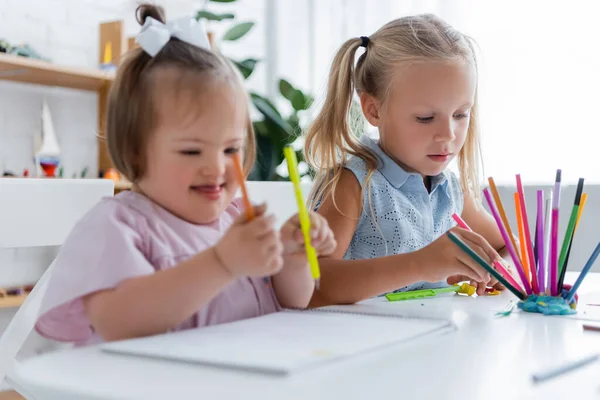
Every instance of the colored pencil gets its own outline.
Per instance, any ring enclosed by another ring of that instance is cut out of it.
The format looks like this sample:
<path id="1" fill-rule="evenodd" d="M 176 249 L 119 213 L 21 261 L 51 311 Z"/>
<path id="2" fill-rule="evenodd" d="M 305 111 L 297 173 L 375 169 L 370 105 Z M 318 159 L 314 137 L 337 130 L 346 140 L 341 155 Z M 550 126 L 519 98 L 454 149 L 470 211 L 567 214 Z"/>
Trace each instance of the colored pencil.
<path id="1" fill-rule="evenodd" d="M 538 282 L 536 270 L 535 266 L 534 253 L 532 245 L 531 233 L 529 225 L 526 202 L 520 174 L 516 175 L 517 190 L 519 197 L 522 216 L 522 219 L 526 242 L 527 254 L 528 256 L 531 276 L 530 277 L 531 281 L 532 289 L 535 293 L 539 293 L 538 286 L 537 282 Z"/>
<path id="2" fill-rule="evenodd" d="M 516 191 L 514 194 L 515 210 L 517 222 L 517 226 L 519 235 L 519 242 L 521 255 L 521 259 L 524 271 L 528 281 L 531 282 L 531 277 L 529 268 L 529 258 L 527 254 L 527 249 L 526 240 L 524 232 L 524 228 L 522 218 L 523 218 L 521 210 L 519 195 Z"/>
<path id="3" fill-rule="evenodd" d="M 538 189 L 537 194 L 537 213 L 536 232 L 536 236 L 537 263 L 538 289 L 538 293 L 544 293 L 545 289 L 544 244 L 544 219 L 543 221 L 544 210 L 543 205 L 544 207 L 543 191 Z"/>
<path id="4" fill-rule="evenodd" d="M 550 259 L 551 237 L 552 223 L 551 212 L 552 214 L 553 195 L 552 190 L 550 190 L 546 199 L 544 231 L 545 239 L 544 247 L 545 253 L 544 252 L 545 263 L 544 267 L 545 267 L 546 280 L 545 284 L 544 293 L 549 293 L 550 283 L 550 276 L 549 271 Z"/>
<path id="5" fill-rule="evenodd" d="M 495 183 L 492 177 L 489 177 L 488 180 L 490 189 L 492 194 L 500 216 L 511 242 L 514 249 L 518 249 L 507 217 L 499 194 Z"/>
<path id="6" fill-rule="evenodd" d="M 579 287 L 585 278 L 587 274 L 600 254 L 600 242 L 598 244 L 590 257 L 585 265 L 576 281 L 571 288 L 565 298 L 570 304 L 577 291 Z"/>
<path id="7" fill-rule="evenodd" d="M 232 157 L 236 174 L 236 177 L 242 193 L 247 219 L 250 220 L 254 219 L 254 210 L 252 205 L 250 201 L 245 182 L 246 178 L 243 169 L 241 158 L 241 154 L 238 150 Z"/>
<path id="8" fill-rule="evenodd" d="M 561 170 L 559 169 L 556 173 L 555 183 L 553 197 L 552 220 L 551 245 L 551 251 L 549 268 L 550 280 L 550 292 L 552 296 L 556 296 L 558 292 L 558 235 L 560 194 L 561 174 Z"/>
<path id="9" fill-rule="evenodd" d="M 452 232 L 448 231 L 448 235 L 451 240 L 458 246 L 470 257 L 495 278 L 514 294 L 518 298 L 521 300 L 525 300 L 525 296 L 519 291 L 511 285 L 510 285 L 506 279 L 496 271 L 493 267 L 488 264 L 473 250 L 457 236 Z"/>
<path id="10" fill-rule="evenodd" d="M 284 149 L 284 155 L 287 161 L 288 170 L 291 182 L 292 182 L 299 212 L 298 213 L 302 232 L 304 236 L 305 249 L 310 270 L 312 276 L 315 281 L 316 288 L 319 289 L 320 275 L 321 277 L 317 253 L 311 242 L 311 238 L 310 234 L 311 226 L 310 218 L 308 210 L 304 201 L 300 184 L 300 177 L 298 169 L 298 164 L 296 154 L 292 147 L 286 146 Z"/>
<path id="11" fill-rule="evenodd" d="M 497 224 L 504 241 L 507 249 L 514 263 L 520 278 L 523 286 L 527 295 L 531 295 L 532 293 L 531 287 L 528 281 L 518 256 L 517 255 L 513 243 L 509 237 L 507 230 L 502 223 L 501 218 L 495 205 L 491 197 L 490 193 L 488 189 L 484 189 L 484 195 L 494 218 Z"/>
<path id="12" fill-rule="evenodd" d="M 526 293 L 524 291 L 518 282 L 513 277 L 508 270 L 506 270 L 500 261 L 495 261 L 494 265 L 500 274 L 502 274 L 505 278 L 515 289 L 524 294 Z M 453 214 L 453 218 L 461 228 L 471 231 L 473 231 L 460 216 L 456 214 Z"/>
<path id="13" fill-rule="evenodd" d="M 580 220 L 581 216 L 585 206 L 587 199 L 587 193 L 583 193 L 581 200 L 581 204 L 579 210 L 574 233 L 576 233 Z"/>
<path id="14" fill-rule="evenodd" d="M 563 242 L 559 262 L 558 292 L 561 294 L 568 263 L 568 260 L 574 237 L 574 232 L 577 220 L 584 184 L 584 179 L 580 178 L 578 183 L 573 207 Z"/>

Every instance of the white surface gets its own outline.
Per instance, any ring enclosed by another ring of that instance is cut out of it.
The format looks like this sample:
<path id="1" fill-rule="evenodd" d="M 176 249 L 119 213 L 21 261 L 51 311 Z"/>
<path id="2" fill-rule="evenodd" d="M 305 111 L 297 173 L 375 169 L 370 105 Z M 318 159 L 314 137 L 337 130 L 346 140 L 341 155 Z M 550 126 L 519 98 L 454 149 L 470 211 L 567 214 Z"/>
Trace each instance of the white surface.
<path id="1" fill-rule="evenodd" d="M 276 225 L 280 226 L 290 217 L 298 212 L 298 208 L 294 191 L 293 186 L 291 182 L 253 182 L 247 182 L 247 188 L 249 197 L 252 203 L 256 205 L 266 202 L 268 208 L 267 212 L 275 215 L 277 219 Z M 313 183 L 302 183 L 301 188 L 304 199 L 307 200 Z"/>
<path id="2" fill-rule="evenodd" d="M 420 339 L 430 334 L 448 332 L 455 327 L 448 320 L 403 318 L 395 316 L 377 316 L 335 313 L 287 311 L 205 328 L 139 339 L 109 343 L 102 346 L 103 350 L 113 353 L 149 357 L 265 373 L 283 375 L 314 368 L 330 362 L 357 356 L 385 347 Z"/>
<path id="3" fill-rule="evenodd" d="M 103 197 L 113 195 L 113 182 L 103 180 L 55 180 L 13 179 L 0 179 L 0 248 L 5 247 L 17 248 L 56 245 L 62 244 L 67 235 L 78 220 Z M 41 302 L 52 267 L 50 266 L 42 276 L 22 306 L 18 310 L 0 337 L 0 383 L 6 378 L 10 380 L 16 361 L 17 354 L 28 338 L 37 318 Z"/>
<path id="4" fill-rule="evenodd" d="M 416 342 L 408 346 L 395 347 L 286 377 L 279 377 L 179 363 L 108 354 L 94 347 L 49 354 L 26 362 L 18 369 L 19 381 L 35 394 L 47 400 L 122 399 L 208 398 L 231 399 L 371 399 L 397 397 L 407 398 L 516 399 L 558 398 L 572 394 L 576 390 L 578 399 L 600 399 L 600 365 L 595 364 L 540 385 L 533 385 L 531 375 L 572 360 L 600 351 L 600 333 L 583 331 L 581 321 L 556 317 L 526 314 L 514 314 L 509 317 L 496 317 L 493 310 L 502 309 L 513 297 L 508 293 L 497 297 L 470 298 L 456 296 L 406 302 L 386 303 L 383 298 L 370 301 L 386 308 L 424 309 L 420 315 L 450 317 L 460 329 L 449 334 Z M 590 276 L 580 294 L 600 288 L 600 275 Z M 570 273 L 566 282 L 571 282 L 576 278 Z"/>
<path id="5" fill-rule="evenodd" d="M 85 179 L 25 179 L 12 178 L 8 179 L 0 179 L 0 248 L 12 248 L 46 246 L 61 245 L 74 225 L 83 215 L 104 196 L 112 196 L 114 184 L 111 180 Z"/>

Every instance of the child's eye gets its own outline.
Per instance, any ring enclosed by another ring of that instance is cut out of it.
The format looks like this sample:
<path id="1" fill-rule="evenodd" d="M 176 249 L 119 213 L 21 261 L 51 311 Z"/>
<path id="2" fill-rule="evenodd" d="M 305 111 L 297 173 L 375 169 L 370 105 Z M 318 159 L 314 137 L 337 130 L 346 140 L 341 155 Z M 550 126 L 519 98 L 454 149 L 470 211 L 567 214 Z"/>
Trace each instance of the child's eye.
<path id="1" fill-rule="evenodd" d="M 434 117 L 433 116 L 423 117 L 419 117 L 417 116 L 416 118 L 418 123 L 427 123 L 433 121 Z"/>
<path id="2" fill-rule="evenodd" d="M 234 154 L 239 152 L 240 150 L 240 148 L 238 147 L 230 147 L 232 148 L 228 148 L 225 150 L 225 154 Z"/>
<path id="3" fill-rule="evenodd" d="M 188 156 L 193 156 L 198 155 L 200 154 L 200 150 L 195 150 L 189 149 L 191 150 L 184 150 L 180 151 L 180 154 Z"/>
<path id="4" fill-rule="evenodd" d="M 466 113 L 459 113 L 454 115 L 454 118 L 459 119 L 464 119 L 469 117 L 469 112 L 464 112 Z"/>

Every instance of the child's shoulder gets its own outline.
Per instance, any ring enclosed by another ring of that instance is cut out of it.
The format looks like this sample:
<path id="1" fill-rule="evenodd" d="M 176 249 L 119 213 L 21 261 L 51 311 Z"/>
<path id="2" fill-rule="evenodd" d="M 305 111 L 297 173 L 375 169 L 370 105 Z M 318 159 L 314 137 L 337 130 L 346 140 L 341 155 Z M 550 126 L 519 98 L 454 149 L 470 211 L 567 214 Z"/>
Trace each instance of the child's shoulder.
<path id="1" fill-rule="evenodd" d="M 85 214 L 78 223 L 79 228 L 91 225 L 102 226 L 102 225 L 118 223 L 133 227 L 137 227 L 145 222 L 150 214 L 152 214 L 152 203 L 142 195 L 127 191 L 120 193 L 113 197 L 107 197 L 102 199 Z"/>

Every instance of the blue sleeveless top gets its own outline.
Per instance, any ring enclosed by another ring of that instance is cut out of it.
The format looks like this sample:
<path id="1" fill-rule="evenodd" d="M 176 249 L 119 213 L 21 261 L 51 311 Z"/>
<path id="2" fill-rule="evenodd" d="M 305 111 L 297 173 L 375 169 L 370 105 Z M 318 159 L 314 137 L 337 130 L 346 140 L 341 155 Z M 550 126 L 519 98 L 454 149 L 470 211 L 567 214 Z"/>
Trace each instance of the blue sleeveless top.
<path id="1" fill-rule="evenodd" d="M 420 174 L 407 172 L 388 156 L 383 151 L 373 139 L 367 136 L 361 136 L 361 143 L 375 153 L 379 159 L 379 165 L 369 181 L 370 197 L 369 202 L 369 190 L 364 190 L 362 210 L 354 235 L 343 258 L 352 260 L 374 258 L 416 251 L 428 245 L 457 224 L 452 217 L 453 213 L 461 215 L 464 203 L 463 194 L 459 181 L 455 174 L 448 169 L 438 176 L 431 177 L 431 189 L 429 193 Z M 355 175 L 362 188 L 368 173 L 365 162 L 359 157 L 351 156 L 344 166 Z M 403 291 L 442 287 L 448 286 L 445 280 L 435 283 L 419 282 L 395 290 Z"/>

